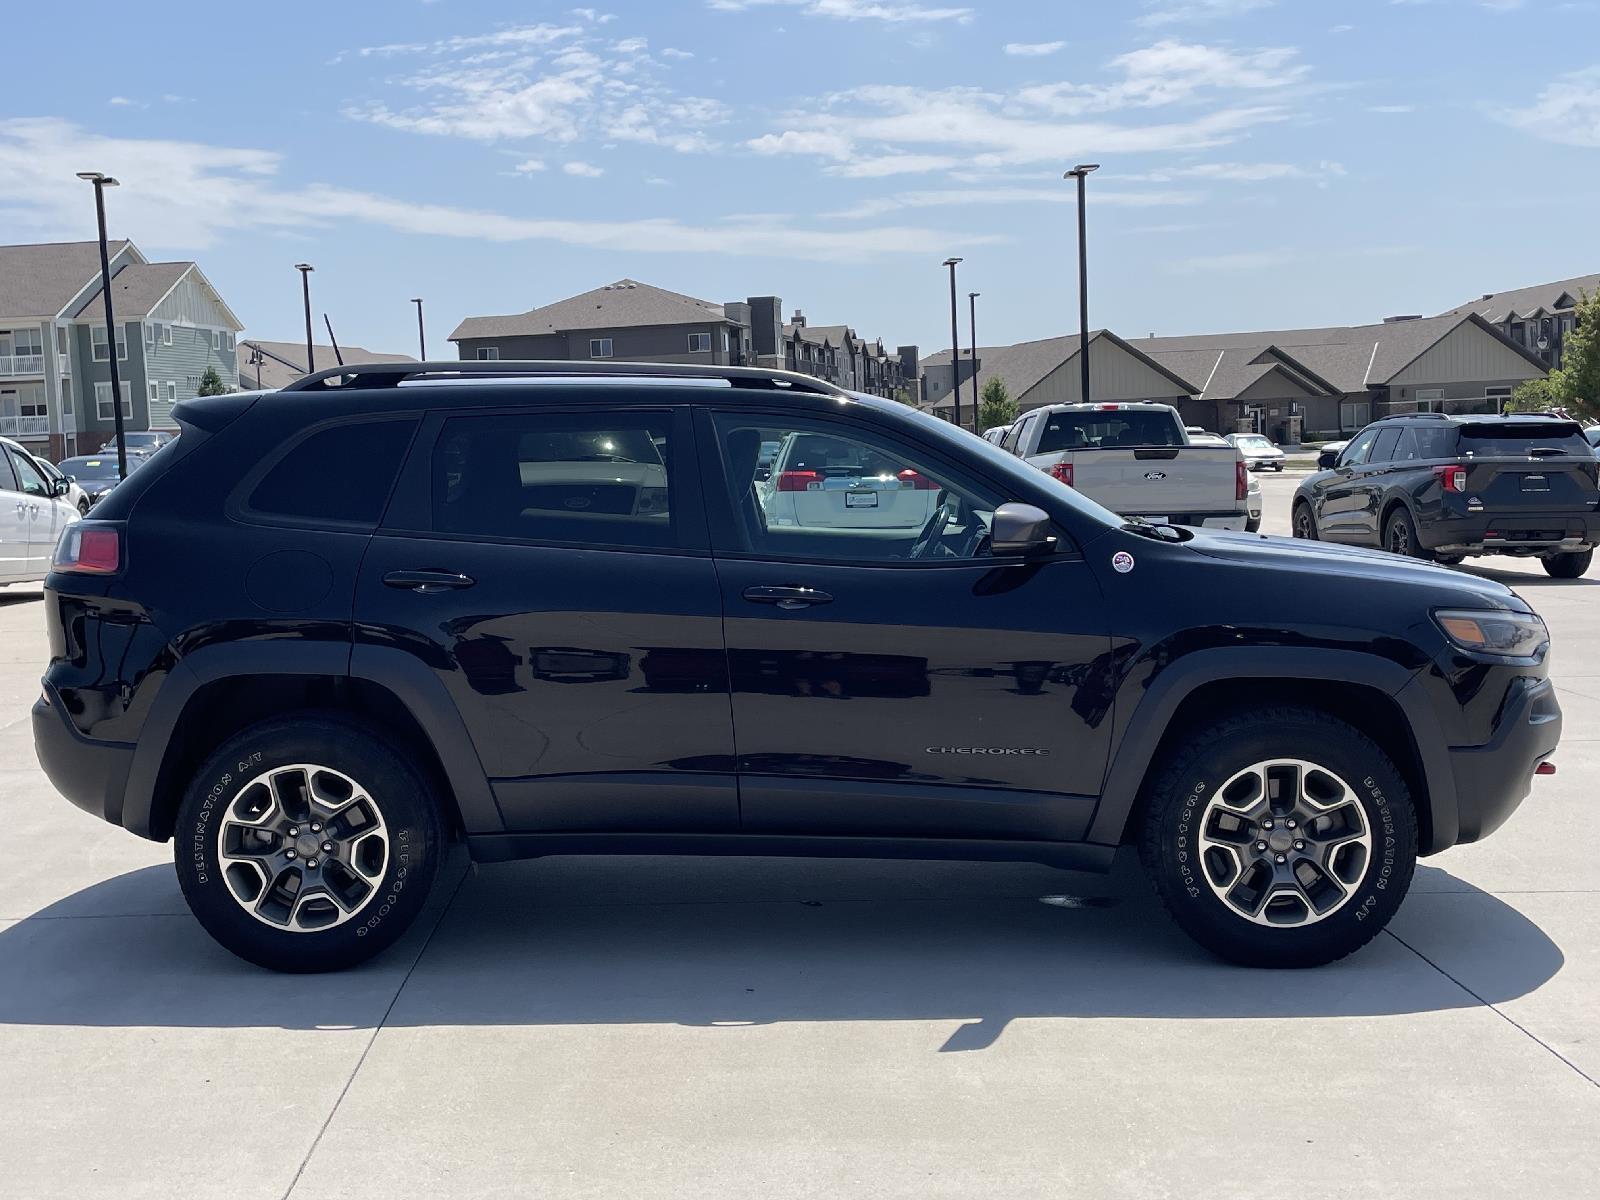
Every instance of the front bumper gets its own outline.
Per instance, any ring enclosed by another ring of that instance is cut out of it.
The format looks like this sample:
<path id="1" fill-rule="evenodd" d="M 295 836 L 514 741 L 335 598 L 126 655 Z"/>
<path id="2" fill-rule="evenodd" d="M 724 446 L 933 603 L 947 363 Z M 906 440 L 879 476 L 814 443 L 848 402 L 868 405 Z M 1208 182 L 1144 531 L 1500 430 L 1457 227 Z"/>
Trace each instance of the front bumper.
<path id="1" fill-rule="evenodd" d="M 1460 843 L 1474 842 L 1488 835 L 1505 822 L 1529 794 L 1536 767 L 1553 754 L 1561 738 L 1562 716 L 1551 679 L 1520 678 L 1513 682 L 1490 740 L 1482 746 L 1450 748 L 1449 759 L 1456 795 Z"/>
<path id="2" fill-rule="evenodd" d="M 73 728 L 57 694 L 48 687 L 31 709 L 36 754 L 42 768 L 54 787 L 74 806 L 114 824 L 121 825 L 124 795 L 135 752 L 134 744 L 85 739 Z"/>
<path id="3" fill-rule="evenodd" d="M 1535 556 L 1561 552 L 1578 552 L 1600 544 L 1600 512 L 1567 510 L 1555 512 L 1444 513 L 1436 519 L 1419 522 L 1417 539 L 1429 550 L 1448 555 L 1501 554 Z"/>

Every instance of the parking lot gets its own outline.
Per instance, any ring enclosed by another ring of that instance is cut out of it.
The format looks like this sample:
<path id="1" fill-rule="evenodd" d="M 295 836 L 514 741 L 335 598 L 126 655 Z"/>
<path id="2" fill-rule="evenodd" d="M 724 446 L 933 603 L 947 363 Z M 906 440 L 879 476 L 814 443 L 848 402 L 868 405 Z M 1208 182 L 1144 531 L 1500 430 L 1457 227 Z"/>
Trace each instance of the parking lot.
<path id="1" fill-rule="evenodd" d="M 38 589 L 0 592 L 0 933 L 0 1193 L 22 1197 L 576 1197 L 1357 1196 L 1600 1196 L 1600 876 L 1586 838 L 1600 764 L 1600 636 L 1593 622 L 1599 578 L 1554 582 L 1533 562 L 1474 569 L 1519 588 L 1550 625 L 1565 728 L 1558 769 L 1494 838 L 1426 860 L 1392 928 L 1350 960 L 1308 972 L 1249 971 L 1215 962 L 1168 923 L 1130 862 L 1108 878 L 1015 864 L 574 857 L 472 869 L 459 853 L 439 881 L 429 915 L 387 956 L 343 975 L 271 975 L 228 956 L 193 921 L 177 889 L 168 847 L 142 842 L 60 801 L 34 762 L 28 713 L 47 651 Z M 1266 532 L 1287 534 L 1292 473 L 1263 480 Z"/>

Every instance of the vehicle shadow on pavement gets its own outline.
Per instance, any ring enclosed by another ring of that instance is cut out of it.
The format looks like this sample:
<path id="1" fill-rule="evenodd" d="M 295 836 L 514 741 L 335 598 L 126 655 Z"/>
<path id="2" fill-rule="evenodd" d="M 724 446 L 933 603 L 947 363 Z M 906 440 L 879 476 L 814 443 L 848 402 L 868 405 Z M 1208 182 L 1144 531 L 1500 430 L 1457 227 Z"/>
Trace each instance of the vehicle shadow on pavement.
<path id="1" fill-rule="evenodd" d="M 1574 579 L 1558 579 L 1542 573 L 1536 574 L 1492 568 L 1479 562 L 1458 565 L 1454 569 L 1485 579 L 1501 583 L 1517 589 L 1553 587 L 1558 588 L 1580 588 L 1600 586 L 1600 578 L 1581 577 Z"/>
<path id="2" fill-rule="evenodd" d="M 641 857 L 552 859 L 469 870 L 458 852 L 419 927 L 373 964 L 322 977 L 277 975 L 238 961 L 212 943 L 183 909 L 169 866 L 145 868 L 84 890 L 0 932 L 0 1024 L 216 1028 L 614 1024 L 745 1025 L 832 1021 L 960 1021 L 941 1050 L 982 1050 L 1016 1018 L 1292 1019 L 1425 1012 L 1510 1000 L 1540 987 L 1563 967 L 1563 953 L 1539 928 L 1511 906 L 1435 868 L 1427 868 L 1430 907 L 1418 907 L 1405 936 L 1439 962 L 1462 950 L 1506 964 L 1489 993 L 1471 994 L 1393 936 L 1385 935 L 1344 962 L 1309 971 L 1246 970 L 1218 962 L 1190 943 L 1161 912 L 1131 862 L 1106 878 L 1019 864 Z M 1473 896 L 1473 904 L 1450 906 L 1440 894 Z"/>

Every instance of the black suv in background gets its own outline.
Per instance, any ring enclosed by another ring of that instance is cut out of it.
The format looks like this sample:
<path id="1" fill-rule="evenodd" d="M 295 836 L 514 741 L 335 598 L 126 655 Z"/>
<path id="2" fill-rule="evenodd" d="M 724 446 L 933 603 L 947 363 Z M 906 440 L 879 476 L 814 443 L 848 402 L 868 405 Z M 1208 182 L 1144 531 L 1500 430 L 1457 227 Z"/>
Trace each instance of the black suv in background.
<path id="1" fill-rule="evenodd" d="M 285 391 L 193 399 L 175 409 L 184 432 L 64 535 L 46 588 L 51 656 L 32 721 L 41 764 L 70 802 L 148 839 L 173 840 L 180 886 L 199 920 L 225 947 L 254 962 L 293 972 L 348 966 L 391 944 L 423 906 L 446 837 L 461 836 L 476 860 L 604 852 L 1014 859 L 1101 870 L 1130 842 L 1177 923 L 1214 952 L 1251 965 L 1327 963 L 1375 937 L 1406 894 L 1417 857 L 1488 835 L 1518 807 L 1561 730 L 1542 621 L 1506 586 L 1371 552 L 1125 521 L 996 447 L 929 416 L 800 376 L 731 367 L 508 363 L 367 364 L 308 377 Z M 762 466 L 765 448 L 801 440 L 806 461 Z"/>
<path id="2" fill-rule="evenodd" d="M 1309 477 L 1297 488 L 1292 515 L 1294 537 L 1384 548 L 1397 554 L 1451 564 L 1479 554 L 1539 557 L 1550 576 L 1571 579 L 1585 574 L 1600 538 L 1600 464 L 1576 421 L 1539 415 L 1467 416 L 1421 413 L 1389 417 L 1368 426 L 1345 446 L 1334 468 Z"/>

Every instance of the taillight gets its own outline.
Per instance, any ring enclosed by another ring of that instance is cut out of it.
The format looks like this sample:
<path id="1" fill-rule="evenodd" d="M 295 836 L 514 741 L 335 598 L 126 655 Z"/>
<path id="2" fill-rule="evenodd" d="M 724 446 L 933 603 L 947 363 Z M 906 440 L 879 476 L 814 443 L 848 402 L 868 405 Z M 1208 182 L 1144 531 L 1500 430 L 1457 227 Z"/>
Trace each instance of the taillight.
<path id="1" fill-rule="evenodd" d="M 898 472 L 898 478 L 902 485 L 917 490 L 938 490 L 939 484 L 913 469 L 907 468 Z"/>
<path id="2" fill-rule="evenodd" d="M 58 543 L 51 568 L 56 572 L 100 575 L 116 574 L 121 565 L 120 530 L 113 525 L 88 521 L 78 521 L 68 525 Z"/>
<path id="3" fill-rule="evenodd" d="M 807 470 L 783 471 L 778 475 L 777 488 L 778 492 L 794 492 L 805 491 L 814 486 L 820 486 L 822 477 L 819 472 Z"/>
<path id="4" fill-rule="evenodd" d="M 1249 490 L 1248 469 L 1246 464 L 1242 459 L 1236 462 L 1236 500 L 1247 500 Z"/>
<path id="5" fill-rule="evenodd" d="M 1059 481 L 1070 487 L 1074 485 L 1074 471 L 1073 464 L 1065 461 L 1053 463 L 1050 469 L 1050 474 Z"/>
<path id="6" fill-rule="evenodd" d="M 1460 466 L 1439 466 L 1432 469 L 1433 473 L 1440 481 L 1444 491 L 1448 493 L 1464 493 L 1467 488 L 1467 469 Z"/>

